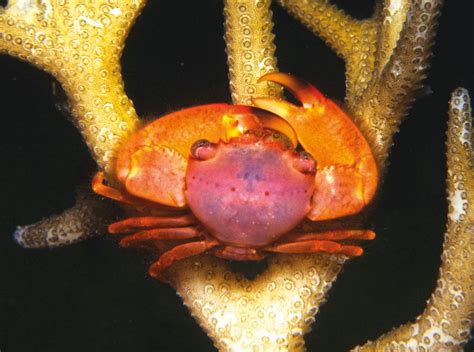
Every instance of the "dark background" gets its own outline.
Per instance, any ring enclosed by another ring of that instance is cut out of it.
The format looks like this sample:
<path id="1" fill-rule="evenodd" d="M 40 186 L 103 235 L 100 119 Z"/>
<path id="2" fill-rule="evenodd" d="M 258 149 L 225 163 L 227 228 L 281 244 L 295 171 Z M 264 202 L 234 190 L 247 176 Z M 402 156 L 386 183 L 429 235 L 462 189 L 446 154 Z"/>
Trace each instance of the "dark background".
<path id="1" fill-rule="evenodd" d="M 3 56 L 0 60 L 0 91 L 1 97 L 0 142 L 0 346 L 1 352 L 36 351 L 213 351 L 212 343 L 193 320 L 172 289 L 146 276 L 147 259 L 133 251 L 121 250 L 114 241 L 100 237 L 69 247 L 53 250 L 24 250 L 16 245 L 11 237 L 16 225 L 28 224 L 73 205 L 75 186 L 94 172 L 94 165 L 79 134 L 72 125 L 55 107 L 50 76 L 22 62 Z M 446 1 L 427 83 L 433 92 L 419 98 L 395 139 L 389 170 L 376 211 L 369 225 L 378 233 L 377 239 L 367 247 L 365 255 L 347 265 L 332 289 L 312 331 L 306 337 L 308 351 L 344 351 L 412 319 L 421 312 L 434 287 L 438 269 L 447 208 L 445 192 L 445 137 L 447 104 L 451 91 L 460 85 L 472 89 L 472 1 Z M 123 60 L 123 72 L 127 90 L 140 115 L 157 115 L 193 105 L 230 100 L 223 36 L 222 1 L 170 1 L 150 1 L 128 38 Z M 273 6 L 279 70 L 304 77 L 332 98 L 342 100 L 344 95 L 344 64 L 319 40 L 278 7 Z M 374 1 L 338 0 L 337 3 L 359 18 L 370 15 Z"/>

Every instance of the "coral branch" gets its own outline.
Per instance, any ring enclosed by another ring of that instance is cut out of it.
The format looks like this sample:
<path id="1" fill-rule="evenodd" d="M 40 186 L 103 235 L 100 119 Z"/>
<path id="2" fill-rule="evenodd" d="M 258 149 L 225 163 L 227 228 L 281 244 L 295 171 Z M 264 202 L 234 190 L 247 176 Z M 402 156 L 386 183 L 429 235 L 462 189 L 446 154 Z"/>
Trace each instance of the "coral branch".
<path id="1" fill-rule="evenodd" d="M 473 136 L 471 112 L 468 92 L 460 88 L 453 93 L 450 103 L 447 137 L 447 159 L 448 168 L 447 183 L 449 207 L 447 229 L 443 247 L 441 268 L 435 291 L 430 298 L 424 311 L 413 323 L 408 323 L 392 331 L 375 341 L 355 349 L 356 351 L 409 350 L 441 351 L 439 350 L 461 351 L 464 344 L 470 339 L 470 329 L 474 327 L 474 276 L 472 270 L 474 266 L 474 156 L 472 146 Z"/>
<path id="2" fill-rule="evenodd" d="M 417 89 L 421 87 L 430 56 L 442 0 L 385 0 L 383 6 L 379 6 L 371 19 L 360 21 L 356 21 L 323 0 L 279 0 L 280 4 L 316 34 L 322 37 L 346 62 L 346 102 L 355 120 L 368 139 L 377 156 L 379 168 L 384 169 L 392 139 L 409 108 Z M 339 48 L 346 47 L 346 51 Z"/>
<path id="3" fill-rule="evenodd" d="M 94 158 L 102 169 L 110 171 L 113 166 L 114 154 L 118 145 L 136 126 L 138 120 L 132 103 L 125 94 L 122 80 L 119 60 L 124 46 L 124 40 L 145 2 L 141 0 L 130 2 L 72 0 L 68 1 L 48 1 L 18 0 L 9 2 L 8 6 L 0 11 L 0 53 L 6 53 L 35 65 L 51 74 L 59 80 L 67 94 L 74 118 Z"/>
<path id="4" fill-rule="evenodd" d="M 365 89 L 372 76 L 375 63 L 375 44 L 377 40 L 378 15 L 366 20 L 358 20 L 354 19 L 335 6 L 330 4 L 325 0 L 278 0 L 279 4 L 316 35 L 320 37 L 342 58 L 346 61 L 346 83 L 347 99 L 350 101 L 352 96 Z"/>
<path id="5" fill-rule="evenodd" d="M 274 45 L 273 40 L 274 36 L 272 32 L 273 25 L 272 20 L 272 13 L 269 8 L 272 1 L 266 0 L 257 2 L 238 0 L 226 0 L 224 9 L 225 19 L 225 36 L 229 70 L 229 80 L 232 99 L 235 104 L 251 105 L 252 97 L 270 96 L 277 98 L 281 96 L 281 88 L 274 84 L 266 82 L 258 84 L 257 79 L 269 72 L 277 71 Z"/>
<path id="6" fill-rule="evenodd" d="M 374 19 L 377 18 L 378 26 L 378 38 L 376 43 L 375 60 L 375 74 L 379 76 L 383 69 L 389 60 L 398 43 L 402 31 L 406 25 L 408 13 L 411 7 L 411 0 L 384 0 L 384 4 L 380 11 L 374 15 Z"/>
<path id="7" fill-rule="evenodd" d="M 278 0 L 278 3 L 285 8 L 297 19 L 316 35 L 320 37 L 340 56 L 345 59 L 350 59 L 361 47 L 362 41 L 367 40 L 372 42 L 375 38 L 375 29 L 371 20 L 357 20 L 348 15 L 342 10 L 335 5 L 330 4 L 325 0 Z"/>
<path id="8" fill-rule="evenodd" d="M 388 155 L 388 151 L 392 144 L 393 135 L 397 132 L 413 101 L 415 93 L 422 85 L 422 81 L 425 77 L 428 61 L 430 57 L 442 1 L 434 0 L 427 1 L 426 0 L 413 1 L 399 39 L 393 51 L 382 54 L 378 56 L 380 70 L 379 74 L 374 76 L 367 89 L 364 93 L 348 100 L 349 107 L 353 111 L 354 117 L 360 128 L 364 130 L 378 157 L 379 165 L 383 165 Z M 388 37 L 389 30 L 387 25 L 383 25 L 383 33 Z M 395 34 L 391 33 L 390 37 L 394 38 Z M 389 21 L 385 17 L 383 23 Z M 383 41 L 379 46 L 384 47 Z M 383 64 L 388 59 L 387 64 Z"/>
<path id="9" fill-rule="evenodd" d="M 104 233 L 106 224 L 109 223 L 113 215 L 110 204 L 106 204 L 95 195 L 88 189 L 79 189 L 77 197 L 76 204 L 71 208 L 58 215 L 49 217 L 34 224 L 25 226 L 18 227 L 14 235 L 15 239 L 22 247 L 29 248 L 49 248 L 63 246 L 78 242 L 97 235 Z"/>
<path id="10" fill-rule="evenodd" d="M 304 351 L 304 342 L 303 335 L 309 331 L 321 304 L 324 303 L 326 294 L 342 266 L 345 258 L 325 254 L 309 255 L 279 255 L 273 257 L 267 270 L 255 280 L 250 281 L 233 272 L 219 260 L 209 256 L 189 260 L 183 263 L 179 263 L 170 269 L 172 284 L 194 316 L 212 339 L 217 348 L 222 351 Z"/>

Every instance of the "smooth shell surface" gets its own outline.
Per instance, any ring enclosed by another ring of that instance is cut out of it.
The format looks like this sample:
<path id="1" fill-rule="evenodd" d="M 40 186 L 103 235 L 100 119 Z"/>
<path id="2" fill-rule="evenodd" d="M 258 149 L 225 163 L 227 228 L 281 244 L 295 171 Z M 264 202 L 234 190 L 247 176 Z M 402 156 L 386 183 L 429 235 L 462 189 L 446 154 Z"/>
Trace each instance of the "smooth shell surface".
<path id="1" fill-rule="evenodd" d="M 295 154 L 289 150 L 283 150 L 278 144 L 261 142 L 256 143 L 222 142 L 217 145 L 218 150 L 213 158 L 206 160 L 189 159 L 186 180 L 187 189 L 185 195 L 192 212 L 217 239 L 224 244 L 240 247 L 255 248 L 265 246 L 293 228 L 303 219 L 310 209 L 310 201 L 314 188 L 314 173 L 303 173 L 294 168 Z"/>

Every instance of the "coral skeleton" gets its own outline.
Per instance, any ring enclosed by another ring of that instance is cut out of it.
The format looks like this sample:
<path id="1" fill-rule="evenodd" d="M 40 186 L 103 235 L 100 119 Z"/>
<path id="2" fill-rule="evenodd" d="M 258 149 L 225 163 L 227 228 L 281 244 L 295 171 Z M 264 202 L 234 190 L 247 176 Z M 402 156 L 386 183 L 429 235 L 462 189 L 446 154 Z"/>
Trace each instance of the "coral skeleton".
<path id="1" fill-rule="evenodd" d="M 67 95 L 72 117 L 99 168 L 104 171 L 112 183 L 114 163 L 117 150 L 141 123 L 132 102 L 125 93 L 121 74 L 120 59 L 128 33 L 145 4 L 145 0 L 114 1 L 56 0 L 11 0 L 0 12 L 0 52 L 21 59 L 51 74 L 59 81 Z M 357 21 L 325 0 L 278 0 L 279 4 L 316 35 L 322 38 L 346 62 L 346 104 L 356 123 L 368 140 L 377 158 L 379 171 L 383 174 L 392 140 L 426 74 L 442 0 L 386 0 L 379 3 L 372 18 Z M 339 255 L 281 255 L 270 257 L 268 269 L 252 281 L 233 271 L 225 261 L 204 255 L 177 263 L 170 270 L 170 283 L 219 350 L 226 351 L 268 350 L 295 351 L 304 350 L 304 335 L 309 331 L 326 296 L 347 258 Z M 473 187 L 472 131 L 468 93 L 461 88 L 452 93 L 448 134 L 448 197 L 450 204 L 441 266 L 437 286 L 424 311 L 414 322 L 406 324 L 355 350 L 460 350 L 469 338 L 474 308 Z M 275 49 L 270 1 L 225 0 L 225 23 L 230 89 L 234 103 L 249 104 L 257 97 L 281 97 L 281 89 L 274 84 L 256 82 L 263 73 L 278 71 Z M 91 235 L 108 220 L 95 199 L 80 198 L 75 207 L 58 216 L 18 229 L 16 239 L 26 247 L 48 247 L 75 242 Z"/>

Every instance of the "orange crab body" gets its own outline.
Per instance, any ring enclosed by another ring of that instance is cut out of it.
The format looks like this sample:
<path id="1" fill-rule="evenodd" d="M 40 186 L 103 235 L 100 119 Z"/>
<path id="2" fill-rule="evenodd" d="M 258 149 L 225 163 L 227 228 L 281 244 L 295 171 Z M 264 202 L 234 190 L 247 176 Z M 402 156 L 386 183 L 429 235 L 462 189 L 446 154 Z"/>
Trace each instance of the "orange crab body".
<path id="1" fill-rule="evenodd" d="M 184 242 L 165 252 L 150 266 L 149 273 L 164 280 L 163 271 L 175 261 L 205 252 L 210 252 L 221 257 L 237 260 L 260 260 L 269 252 L 310 253 L 321 251 L 357 256 L 363 253 L 361 247 L 340 242 L 346 240 L 365 240 L 375 238 L 373 231 L 352 229 L 305 233 L 294 232 L 295 227 L 306 218 L 312 221 L 329 220 L 357 213 L 369 203 L 376 191 L 378 179 L 375 161 L 367 142 L 351 120 L 339 107 L 309 84 L 286 74 L 272 72 L 261 79 L 273 81 L 287 87 L 302 103 L 301 107 L 286 102 L 265 98 L 254 99 L 254 104 L 263 110 L 246 106 L 220 104 L 204 105 L 178 111 L 156 120 L 133 135 L 119 153 L 116 165 L 116 181 L 123 186 L 115 189 L 104 184 L 104 174 L 98 173 L 93 181 L 93 189 L 99 194 L 133 206 L 151 209 L 153 215 L 129 218 L 109 225 L 109 233 L 129 234 L 120 241 L 123 246 L 152 244 L 157 241 L 180 240 Z"/>

